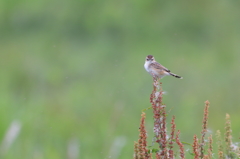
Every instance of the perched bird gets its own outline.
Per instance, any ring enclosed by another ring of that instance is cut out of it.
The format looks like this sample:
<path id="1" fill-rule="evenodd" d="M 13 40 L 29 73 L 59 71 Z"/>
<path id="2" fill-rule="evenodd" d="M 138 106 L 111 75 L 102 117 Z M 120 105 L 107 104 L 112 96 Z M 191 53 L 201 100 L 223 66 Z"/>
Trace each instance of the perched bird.
<path id="1" fill-rule="evenodd" d="M 167 75 L 170 75 L 175 77 L 178 78 L 182 79 L 182 77 L 170 72 L 170 70 L 168 70 L 168 69 L 157 62 L 155 60 L 153 56 L 152 55 L 148 55 L 146 58 L 145 62 L 144 67 L 148 73 L 149 73 L 155 78 L 162 78 Z"/>

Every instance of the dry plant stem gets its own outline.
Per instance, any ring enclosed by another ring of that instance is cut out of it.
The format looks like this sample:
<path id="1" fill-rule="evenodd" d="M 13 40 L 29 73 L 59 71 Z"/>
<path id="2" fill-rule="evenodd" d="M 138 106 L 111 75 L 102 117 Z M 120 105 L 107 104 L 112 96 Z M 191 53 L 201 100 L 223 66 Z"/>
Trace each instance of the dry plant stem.
<path id="1" fill-rule="evenodd" d="M 226 114 L 226 120 L 225 129 L 226 133 L 225 134 L 226 150 L 226 154 L 230 159 L 231 157 L 231 152 L 233 152 L 232 142 L 232 138 L 231 133 L 232 132 L 231 127 L 230 117 L 229 114 Z"/>
<path id="2" fill-rule="evenodd" d="M 212 136 L 211 134 L 208 138 L 208 142 L 209 140 L 208 145 L 208 157 L 211 158 L 212 158 L 212 153 L 213 149 L 212 145 L 213 141 Z"/>
<path id="3" fill-rule="evenodd" d="M 196 135 L 195 134 L 193 139 L 194 141 L 192 148 L 193 146 L 194 159 L 200 159 L 199 150 L 199 146 L 198 139 Z"/>
<path id="4" fill-rule="evenodd" d="M 236 152 L 238 157 L 239 159 L 240 157 L 240 147 L 238 147 L 236 151 L 238 152 Z"/>
<path id="5" fill-rule="evenodd" d="M 140 132 L 139 135 L 138 145 L 139 149 L 138 152 L 139 150 L 137 157 L 138 155 L 139 159 L 149 159 L 151 158 L 151 154 L 148 154 L 147 143 L 147 136 L 145 128 L 145 113 L 143 112 L 142 111 L 141 120 L 139 131 Z"/>
<path id="6" fill-rule="evenodd" d="M 162 141 L 161 139 L 163 151 L 162 152 L 162 156 L 164 156 L 164 158 L 168 158 L 167 141 L 166 125 L 166 112 L 164 107 L 163 106 L 162 113 L 163 122 L 162 120 L 162 125 L 161 129 L 162 128 L 160 132 L 161 132 L 161 133 Z"/>
<path id="7" fill-rule="evenodd" d="M 159 153 L 156 153 L 156 159 L 161 159 L 161 157 Z"/>
<path id="8" fill-rule="evenodd" d="M 205 141 L 204 139 L 207 132 L 207 125 L 208 119 L 208 115 L 209 103 L 210 105 L 209 101 L 206 101 L 205 104 L 204 114 L 203 121 L 202 130 L 201 134 L 202 134 L 201 138 L 200 151 L 200 158 L 203 158 L 204 156 L 204 151 Z"/>
<path id="9" fill-rule="evenodd" d="M 134 159 L 139 159 L 139 146 L 138 142 L 134 142 Z"/>
<path id="10" fill-rule="evenodd" d="M 184 150 L 184 146 L 181 142 L 179 138 L 180 131 L 179 129 L 176 135 L 176 143 L 178 144 L 180 151 L 180 157 L 181 159 L 185 159 Z"/>
<path id="11" fill-rule="evenodd" d="M 165 107 L 162 103 L 162 91 L 161 86 L 160 79 L 153 78 L 153 90 L 151 95 L 150 96 L 150 101 L 152 105 L 153 111 L 154 117 L 153 115 L 154 121 L 154 132 L 156 141 L 159 145 L 160 150 L 160 154 L 159 155 L 164 158 L 168 158 L 167 144 L 167 140 L 166 135 L 167 137 L 166 130 L 166 114 Z"/>
<path id="12" fill-rule="evenodd" d="M 218 158 L 220 159 L 224 159 L 223 155 L 224 157 L 223 151 L 223 147 L 222 143 L 221 134 L 220 130 L 217 130 L 216 134 L 216 138 L 217 142 L 216 142 L 218 146 Z"/>
<path id="13" fill-rule="evenodd" d="M 210 159 L 208 155 L 206 155 L 202 158 L 205 159 Z"/>
<path id="14" fill-rule="evenodd" d="M 165 106 L 162 102 L 162 90 L 160 80 L 159 78 L 153 78 L 153 90 L 150 96 L 150 101 L 152 105 L 154 122 L 154 141 L 152 142 L 157 142 L 159 147 L 159 151 L 155 153 L 156 159 L 175 159 L 173 148 L 174 142 L 179 145 L 180 157 L 181 159 L 185 159 L 184 147 L 179 138 L 180 130 L 177 131 L 175 139 L 174 138 L 176 126 L 175 123 L 175 118 L 173 115 L 171 122 L 171 132 L 168 140 L 167 141 L 166 120 L 166 113 Z M 208 118 L 209 110 L 208 112 L 210 102 L 206 100 L 204 111 L 203 122 L 200 141 L 194 134 L 192 149 L 193 148 L 194 159 L 211 159 L 213 155 L 213 143 L 212 134 L 208 138 L 208 147 L 206 150 L 206 143 L 205 139 L 207 131 Z M 218 149 L 218 158 L 221 159 L 227 158 L 230 159 L 240 158 L 240 147 L 233 145 L 231 133 L 232 133 L 231 127 L 230 116 L 226 113 L 225 136 L 226 149 L 224 152 L 220 131 L 218 130 L 216 134 Z M 148 153 L 147 144 L 147 140 L 146 142 L 147 137 L 145 127 L 145 113 L 143 112 L 141 116 L 141 121 L 139 131 L 139 141 L 134 143 L 134 159 L 151 159 L 153 155 Z"/>
<path id="15" fill-rule="evenodd" d="M 173 143 L 175 131 L 176 126 L 175 123 L 175 116 L 172 117 L 171 126 L 172 124 L 171 129 L 171 135 L 169 145 L 169 152 L 168 150 L 169 154 L 169 159 L 173 159 L 174 157 L 174 153 L 172 149 L 173 147 L 173 145 L 174 141 Z"/>

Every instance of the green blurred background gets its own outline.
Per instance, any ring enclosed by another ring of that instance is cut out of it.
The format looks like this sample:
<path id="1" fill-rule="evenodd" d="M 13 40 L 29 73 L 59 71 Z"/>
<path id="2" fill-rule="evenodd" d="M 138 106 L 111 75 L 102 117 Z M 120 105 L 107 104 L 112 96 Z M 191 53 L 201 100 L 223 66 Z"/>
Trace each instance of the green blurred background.
<path id="1" fill-rule="evenodd" d="M 184 77 L 183 81 L 172 77 L 162 78 L 163 88 L 167 93 L 164 97 L 164 102 L 167 106 L 167 110 L 172 109 L 168 118 L 168 124 L 172 115 L 176 116 L 177 129 L 181 130 L 181 140 L 192 143 L 193 134 L 200 136 L 204 104 L 206 100 L 210 100 L 209 132 L 213 134 L 219 129 L 224 133 L 225 114 L 229 113 L 232 121 L 233 139 L 237 143 L 240 130 L 239 124 L 240 64 L 240 1 L 234 0 L 191 0 L 173 1 L 153 0 L 148 1 L 126 0 L 82 0 L 78 1 L 50 0 L 35 1 L 23 0 L 0 0 L 0 66 L 1 70 L 0 81 L 0 135 L 2 142 L 12 122 L 17 120 L 21 125 L 20 133 L 9 147 L 3 151 L 1 158 L 12 159 L 20 158 L 29 159 L 70 159 L 81 158 L 85 159 L 100 158 L 116 158 L 121 159 L 132 158 L 133 152 L 133 141 L 137 141 L 140 116 L 142 110 L 150 106 L 149 97 L 152 90 L 152 79 L 143 66 L 145 58 L 148 54 L 154 55 L 157 61 L 175 73 Z M 149 136 L 149 142 L 151 144 L 153 123 L 152 110 L 147 110 L 146 126 Z M 185 149 L 192 149 L 189 145 Z"/>

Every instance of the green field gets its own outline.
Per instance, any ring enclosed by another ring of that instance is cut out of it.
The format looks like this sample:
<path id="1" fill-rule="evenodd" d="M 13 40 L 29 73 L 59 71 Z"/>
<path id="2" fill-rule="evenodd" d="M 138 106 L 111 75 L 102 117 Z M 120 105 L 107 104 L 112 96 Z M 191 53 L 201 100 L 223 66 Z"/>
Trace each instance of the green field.
<path id="1" fill-rule="evenodd" d="M 0 128 L 1 158 L 8 159 L 78 159 L 125 159 L 132 158 L 133 152 L 133 142 L 138 140 L 138 130 L 141 111 L 151 106 L 149 102 L 149 96 L 152 90 L 152 78 L 144 69 L 143 64 L 147 55 L 151 54 L 155 56 L 156 60 L 176 74 L 183 76 L 183 80 L 165 76 L 162 80 L 163 90 L 167 92 L 163 100 L 168 110 L 172 109 L 167 120 L 170 124 L 171 115 L 175 115 L 177 128 L 181 130 L 181 141 L 192 143 L 194 133 L 200 136 L 204 104 L 206 100 L 210 100 L 209 133 L 215 134 L 219 128 L 224 135 L 225 114 L 229 113 L 231 117 L 234 142 L 239 142 L 240 82 L 240 1 L 233 0 L 173 1 L 153 0 L 149 1 L 107 0 L 97 1 L 91 0 L 69 1 L 44 0 L 40 1 L 18 0 L 0 0 L 0 67 L 1 71 L 0 80 Z M 10 145 L 6 140 L 7 130 L 15 120 L 20 127 L 19 133 Z M 152 111 L 147 109 L 146 125 L 149 135 L 149 143 L 151 143 L 152 130 L 153 126 Z M 185 147 L 191 151 L 191 145 Z"/>

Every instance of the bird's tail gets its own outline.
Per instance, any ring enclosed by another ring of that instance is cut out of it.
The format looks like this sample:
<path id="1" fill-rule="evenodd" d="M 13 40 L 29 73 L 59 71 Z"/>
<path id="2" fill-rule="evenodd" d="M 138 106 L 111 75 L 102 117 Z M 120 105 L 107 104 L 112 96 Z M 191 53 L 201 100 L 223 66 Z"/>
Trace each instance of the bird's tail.
<path id="1" fill-rule="evenodd" d="M 169 73 L 170 75 L 175 77 L 178 78 L 183 79 L 183 77 L 177 75 L 170 72 Z"/>

